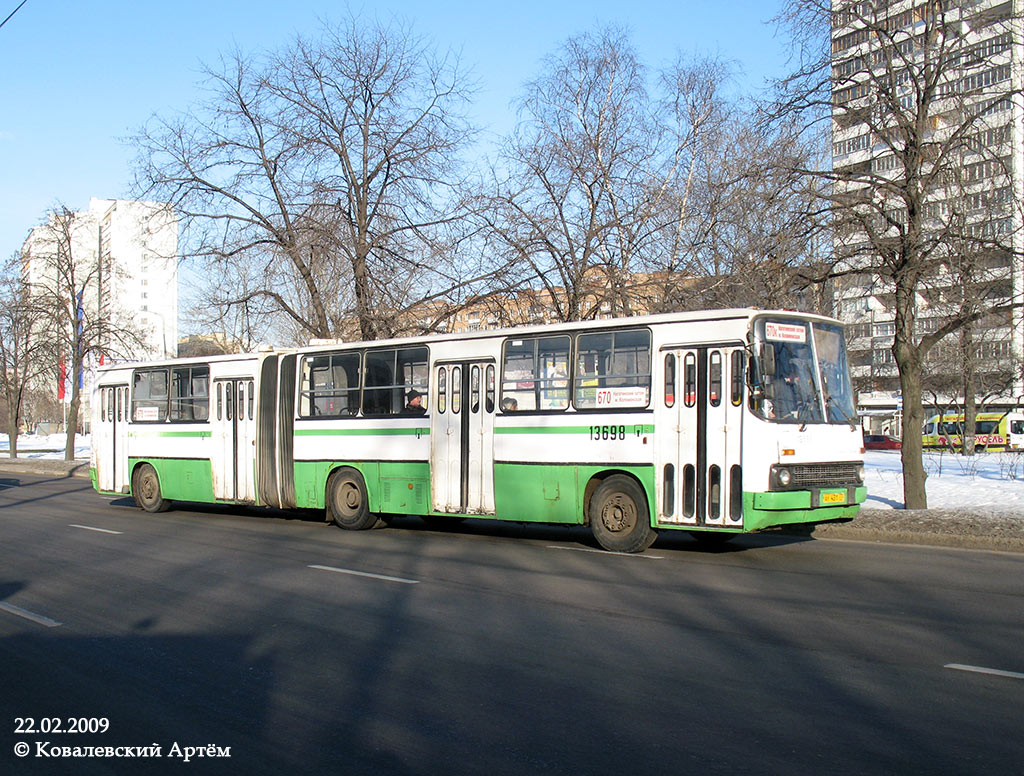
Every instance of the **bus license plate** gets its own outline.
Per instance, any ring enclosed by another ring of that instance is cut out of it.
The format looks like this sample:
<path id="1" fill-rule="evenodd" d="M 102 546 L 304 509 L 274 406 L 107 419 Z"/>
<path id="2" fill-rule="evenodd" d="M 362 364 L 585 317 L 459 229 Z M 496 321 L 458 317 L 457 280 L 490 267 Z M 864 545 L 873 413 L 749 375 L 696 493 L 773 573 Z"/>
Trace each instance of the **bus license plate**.
<path id="1" fill-rule="evenodd" d="M 845 493 L 823 493 L 821 496 L 821 503 L 826 504 L 840 504 L 845 503 Z"/>

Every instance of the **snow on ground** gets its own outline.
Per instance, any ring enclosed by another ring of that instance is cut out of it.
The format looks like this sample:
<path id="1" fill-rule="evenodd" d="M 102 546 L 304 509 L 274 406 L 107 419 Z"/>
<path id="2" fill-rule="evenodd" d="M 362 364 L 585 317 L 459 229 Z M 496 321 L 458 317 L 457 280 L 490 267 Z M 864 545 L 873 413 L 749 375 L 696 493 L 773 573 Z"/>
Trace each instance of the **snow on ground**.
<path id="1" fill-rule="evenodd" d="M 931 508 L 967 508 L 990 507 L 995 511 L 1024 511 L 1024 453 L 980 453 L 970 459 L 945 452 L 926 452 L 924 463 L 928 474 L 927 485 L 928 503 Z M 903 480 L 899 451 L 870 451 L 865 454 L 868 495 L 865 507 L 879 509 L 900 509 L 903 505 Z M 65 441 L 64 434 L 47 435 L 21 435 L 18 440 L 19 457 L 62 459 Z M 76 460 L 88 460 L 90 452 L 90 436 L 80 434 L 76 440 Z M 0 456 L 8 450 L 7 435 L 0 433 Z"/>
<path id="2" fill-rule="evenodd" d="M 17 437 L 18 457 L 34 459 L 44 458 L 63 460 L 66 440 L 66 434 L 58 434 L 46 435 L 24 434 Z M 75 446 L 75 460 L 88 460 L 90 456 L 90 435 L 76 435 Z M 9 450 L 9 440 L 7 434 L 0 434 L 0 455 L 7 455 Z"/>
<path id="3" fill-rule="evenodd" d="M 944 452 L 925 451 L 924 458 L 928 504 L 929 508 L 967 508 L 990 507 L 995 511 L 1024 511 L 1024 453 L 1003 453 L 999 452 L 979 453 L 971 458 Z M 899 509 L 903 507 L 903 478 L 899 451 L 869 451 L 865 453 L 866 479 L 868 497 L 864 506 L 868 508 L 892 508 Z"/>

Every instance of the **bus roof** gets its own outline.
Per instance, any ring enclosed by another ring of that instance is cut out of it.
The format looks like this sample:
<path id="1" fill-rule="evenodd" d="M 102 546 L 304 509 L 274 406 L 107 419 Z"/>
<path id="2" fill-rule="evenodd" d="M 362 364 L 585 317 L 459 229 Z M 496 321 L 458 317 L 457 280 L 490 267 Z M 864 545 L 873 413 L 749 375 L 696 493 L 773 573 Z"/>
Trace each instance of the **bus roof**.
<path id="1" fill-rule="evenodd" d="M 206 364 L 212 361 L 225 362 L 251 360 L 269 355 L 280 355 L 285 353 L 294 352 L 294 349 L 284 348 L 262 348 L 258 351 L 236 354 L 227 354 L 208 356 L 195 356 L 180 358 L 169 358 L 152 361 L 133 361 L 110 364 L 98 367 L 97 373 L 102 374 L 125 369 L 133 369 L 142 367 L 177 366 L 192 364 Z"/>
<path id="2" fill-rule="evenodd" d="M 748 321 L 758 316 L 773 315 L 840 324 L 836 319 L 820 315 L 789 310 L 763 310 L 756 308 L 730 308 L 699 311 L 667 313 L 655 315 L 626 317 L 586 321 L 564 322 L 478 330 L 469 332 L 428 334 L 370 341 L 351 340 L 324 341 L 294 349 L 298 353 L 316 352 L 338 346 L 399 346 L 423 342 L 427 344 L 436 342 L 463 341 L 533 335 L 569 331 L 580 331 L 622 328 L 678 323 L 688 323 L 734 321 Z"/>
<path id="3" fill-rule="evenodd" d="M 727 308 L 585 321 L 565 322 L 479 330 L 467 332 L 427 334 L 369 341 L 355 340 L 327 340 L 300 347 L 263 347 L 258 351 L 248 353 L 166 359 L 154 361 L 136 361 L 107 365 L 97 369 L 101 375 L 115 370 L 200 363 L 221 362 L 259 358 L 269 355 L 318 352 L 337 347 L 380 347 L 458 341 L 467 341 L 555 333 L 566 331 L 584 331 L 680 323 L 747 321 L 759 316 L 776 316 L 840 324 L 835 318 L 792 310 L 748 308 Z"/>

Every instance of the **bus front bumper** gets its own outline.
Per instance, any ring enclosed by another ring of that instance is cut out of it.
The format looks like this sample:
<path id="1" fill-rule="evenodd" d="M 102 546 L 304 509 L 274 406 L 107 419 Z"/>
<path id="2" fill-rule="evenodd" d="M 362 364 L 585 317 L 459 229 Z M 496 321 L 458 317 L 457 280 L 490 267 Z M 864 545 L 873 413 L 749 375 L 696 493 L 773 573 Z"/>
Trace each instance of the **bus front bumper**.
<path id="1" fill-rule="evenodd" d="M 866 498 L 867 491 L 865 486 L 841 488 L 815 488 L 803 490 L 750 493 L 745 494 L 744 515 L 744 529 L 750 531 L 780 525 L 823 522 L 853 518 Z"/>

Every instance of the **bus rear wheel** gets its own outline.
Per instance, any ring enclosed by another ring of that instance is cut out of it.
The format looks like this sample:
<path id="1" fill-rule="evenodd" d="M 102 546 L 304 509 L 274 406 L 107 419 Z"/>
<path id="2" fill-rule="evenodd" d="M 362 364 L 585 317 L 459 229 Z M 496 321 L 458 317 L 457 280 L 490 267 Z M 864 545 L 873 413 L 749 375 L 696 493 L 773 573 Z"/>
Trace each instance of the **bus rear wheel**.
<path id="1" fill-rule="evenodd" d="M 352 469 L 343 469 L 334 473 L 328 481 L 326 497 L 328 518 L 337 526 L 350 530 L 364 530 L 372 527 L 376 524 L 377 516 L 369 511 L 365 485 L 360 474 Z"/>
<path id="2" fill-rule="evenodd" d="M 633 553 L 645 551 L 657 538 L 657 532 L 651 527 L 645 494 L 636 481 L 626 475 L 613 475 L 602 482 L 594 492 L 589 502 L 588 515 L 592 533 L 601 547 L 609 551 Z"/>
<path id="3" fill-rule="evenodd" d="M 148 464 L 142 464 L 135 469 L 132 478 L 132 493 L 137 505 L 144 510 L 151 513 L 155 513 L 167 511 L 171 503 L 162 497 L 158 476 L 154 468 Z"/>

